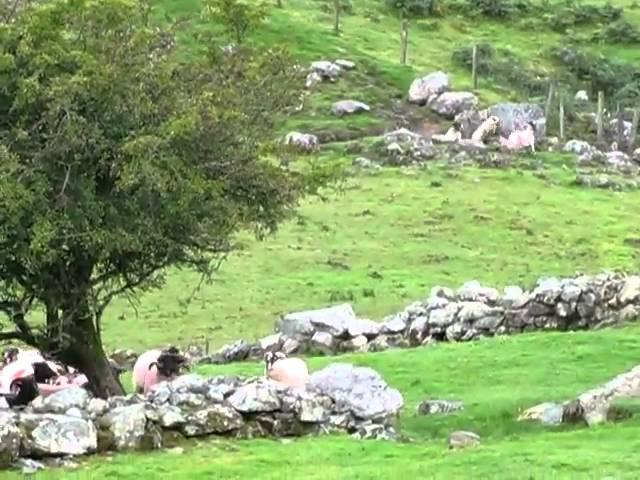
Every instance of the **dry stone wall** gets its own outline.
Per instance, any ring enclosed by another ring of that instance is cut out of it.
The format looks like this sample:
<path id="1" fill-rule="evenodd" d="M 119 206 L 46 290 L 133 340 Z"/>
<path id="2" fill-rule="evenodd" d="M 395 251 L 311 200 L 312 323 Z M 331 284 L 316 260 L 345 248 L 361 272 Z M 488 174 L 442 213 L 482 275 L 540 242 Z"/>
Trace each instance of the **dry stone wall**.
<path id="1" fill-rule="evenodd" d="M 640 315 L 640 276 L 611 273 L 602 273 L 594 276 L 582 275 L 571 278 L 542 278 L 529 290 L 513 285 L 500 290 L 482 285 L 476 281 L 466 283 L 456 290 L 445 287 L 434 287 L 426 299 L 412 304 L 400 312 L 377 322 L 357 317 L 350 304 L 341 304 L 317 310 L 289 313 L 277 321 L 275 333 L 254 343 L 242 340 L 226 346 L 214 355 L 201 357 L 197 360 L 204 363 L 223 363 L 261 358 L 265 351 L 281 350 L 289 354 L 318 353 L 331 355 L 346 352 L 364 352 L 416 346 L 442 341 L 468 341 L 499 335 L 508 335 L 541 330 L 556 330 L 563 331 L 597 329 L 636 320 Z"/>
<path id="2" fill-rule="evenodd" d="M 235 438 L 286 437 L 342 431 L 359 438 L 396 439 L 395 422 L 404 404 L 403 398 L 399 391 L 390 387 L 377 372 L 369 368 L 337 363 L 313 373 L 305 387 L 287 387 L 263 378 L 216 377 L 208 378 L 193 374 L 184 375 L 171 382 L 160 383 L 146 396 L 132 395 L 105 400 L 93 398 L 82 387 L 63 390 L 45 398 L 39 397 L 26 408 L 0 410 L 0 468 L 6 468 L 25 458 L 40 460 L 49 458 L 84 455 L 106 451 L 161 449 L 168 438 L 222 435 Z"/>

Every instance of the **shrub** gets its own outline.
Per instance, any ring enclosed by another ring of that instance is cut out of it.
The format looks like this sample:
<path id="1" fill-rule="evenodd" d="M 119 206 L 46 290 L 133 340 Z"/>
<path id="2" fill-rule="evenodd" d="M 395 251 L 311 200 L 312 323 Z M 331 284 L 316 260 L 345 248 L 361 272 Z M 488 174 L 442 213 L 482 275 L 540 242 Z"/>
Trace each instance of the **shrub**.
<path id="1" fill-rule="evenodd" d="M 557 62 L 570 71 L 577 80 L 590 82 L 592 93 L 603 91 L 609 97 L 624 95 L 619 99 L 624 100 L 625 90 L 630 96 L 640 81 L 640 70 L 626 63 L 616 61 L 601 55 L 590 54 L 573 47 L 562 47 L 552 50 L 552 56 Z"/>
<path id="2" fill-rule="evenodd" d="M 334 0 L 316 0 L 321 3 L 320 8 L 323 12 L 329 13 L 333 13 L 335 10 L 335 4 Z M 353 14 L 353 5 L 352 0 L 340 0 L 341 13 L 346 14 Z"/>
<path id="3" fill-rule="evenodd" d="M 563 33 L 572 27 L 599 24 L 608 24 L 617 21 L 621 19 L 624 11 L 623 7 L 616 7 L 609 4 L 601 5 L 585 5 L 573 0 L 568 0 L 560 4 L 547 7 L 544 9 L 553 11 L 542 16 L 552 29 L 558 32 Z"/>
<path id="4" fill-rule="evenodd" d="M 529 96 L 544 96 L 547 90 L 548 80 L 547 76 L 528 67 L 515 55 L 508 50 L 501 50 L 497 51 L 488 43 L 482 43 L 477 46 L 477 71 L 480 76 L 491 77 L 494 81 L 518 90 Z M 472 67 L 472 47 L 466 47 L 453 50 L 452 61 L 470 71 Z"/>
<path id="5" fill-rule="evenodd" d="M 632 24 L 626 20 L 620 19 L 603 27 L 593 35 L 592 40 L 595 41 L 613 44 L 635 44 L 640 43 L 640 30 Z"/>
<path id="6" fill-rule="evenodd" d="M 530 13 L 533 9 L 533 5 L 530 0 L 464 0 L 464 7 L 468 10 L 470 10 L 484 16 L 494 18 L 507 18 L 518 13 Z"/>
<path id="7" fill-rule="evenodd" d="M 403 17 L 424 17 L 438 14 L 440 13 L 439 0 L 385 0 L 386 7 L 394 11 L 398 11 Z"/>

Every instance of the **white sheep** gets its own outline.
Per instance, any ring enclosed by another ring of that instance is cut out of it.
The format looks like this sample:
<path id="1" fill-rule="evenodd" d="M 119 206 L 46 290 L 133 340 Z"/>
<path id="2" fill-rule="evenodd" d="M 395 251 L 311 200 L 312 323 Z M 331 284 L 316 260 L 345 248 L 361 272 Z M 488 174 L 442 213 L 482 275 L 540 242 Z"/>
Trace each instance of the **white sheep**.
<path id="1" fill-rule="evenodd" d="M 265 376 L 270 379 L 282 384 L 289 386 L 301 386 L 307 383 L 309 376 L 309 372 L 306 363 L 301 358 L 289 358 L 284 352 L 266 352 L 264 356 L 265 364 Z"/>
<path id="2" fill-rule="evenodd" d="M 500 119 L 496 116 L 488 116 L 481 124 L 472 134 L 471 139 L 476 142 L 483 142 L 488 136 L 497 134 L 500 123 Z"/>
<path id="3" fill-rule="evenodd" d="M 462 139 L 462 132 L 458 129 L 456 124 L 453 124 L 444 135 L 440 134 L 432 134 L 432 141 L 439 143 L 452 143 L 457 142 Z"/>

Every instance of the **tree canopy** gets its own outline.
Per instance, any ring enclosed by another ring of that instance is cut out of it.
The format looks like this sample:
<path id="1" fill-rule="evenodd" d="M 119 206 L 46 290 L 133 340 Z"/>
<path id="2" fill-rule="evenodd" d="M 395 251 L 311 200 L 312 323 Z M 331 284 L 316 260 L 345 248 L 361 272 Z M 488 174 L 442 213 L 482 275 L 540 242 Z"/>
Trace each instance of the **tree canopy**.
<path id="1" fill-rule="evenodd" d="M 233 247 L 233 235 L 240 230 L 251 229 L 260 235 L 273 231 L 294 209 L 298 200 L 311 186 L 310 177 L 281 166 L 272 141 L 276 124 L 283 111 L 297 101 L 303 80 L 285 50 L 241 47 L 225 53 L 217 44 L 209 44 L 205 56 L 177 55 L 174 31 L 150 23 L 147 7 L 137 0 L 53 0 L 40 5 L 28 5 L 0 19 L 0 311 L 6 314 L 0 339 L 17 339 L 37 347 L 86 373 L 98 396 L 121 393 L 121 386 L 110 373 L 100 340 L 100 317 L 112 298 L 161 285 L 166 267 L 183 265 L 208 275 Z"/>

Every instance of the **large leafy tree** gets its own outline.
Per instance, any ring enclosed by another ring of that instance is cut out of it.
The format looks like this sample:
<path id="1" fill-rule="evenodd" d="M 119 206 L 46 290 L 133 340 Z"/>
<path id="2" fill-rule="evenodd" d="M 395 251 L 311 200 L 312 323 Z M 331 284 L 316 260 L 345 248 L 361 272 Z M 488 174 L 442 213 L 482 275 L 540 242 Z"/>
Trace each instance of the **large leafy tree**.
<path id="1" fill-rule="evenodd" d="M 160 285 L 166 267 L 183 266 L 208 274 L 231 249 L 234 232 L 252 228 L 259 236 L 272 231 L 291 212 L 300 196 L 310 188 L 310 177 L 281 167 L 271 146 L 276 118 L 296 101 L 303 82 L 284 51 L 259 51 L 242 48 L 228 54 L 214 45 L 193 59 L 174 47 L 173 33 L 149 24 L 148 8 L 134 0 L 55 0 L 10 11 L 0 22 L 0 312 L 1 339 L 18 339 L 86 373 L 96 395 L 105 396 L 122 393 L 122 386 L 110 371 L 100 338 L 102 312 L 113 298 Z"/>

